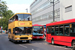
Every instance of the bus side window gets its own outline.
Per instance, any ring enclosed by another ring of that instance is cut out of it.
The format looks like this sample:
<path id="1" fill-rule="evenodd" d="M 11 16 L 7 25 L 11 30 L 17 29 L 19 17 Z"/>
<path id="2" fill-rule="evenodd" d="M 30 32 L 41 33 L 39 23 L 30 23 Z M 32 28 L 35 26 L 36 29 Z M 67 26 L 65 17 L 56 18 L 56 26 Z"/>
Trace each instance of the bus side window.
<path id="1" fill-rule="evenodd" d="M 72 23 L 72 26 L 70 28 L 70 36 L 75 36 L 75 23 Z"/>
<path id="2" fill-rule="evenodd" d="M 11 34 L 11 29 L 9 29 L 9 33 Z"/>
<path id="3" fill-rule="evenodd" d="M 18 21 L 18 17 L 19 16 L 15 15 L 15 21 Z"/>
<path id="4" fill-rule="evenodd" d="M 50 27 L 48 25 L 47 29 L 47 33 L 50 34 Z"/>
<path id="5" fill-rule="evenodd" d="M 47 33 L 49 33 L 48 29 L 49 29 L 47 26 Z"/>
<path id="6" fill-rule="evenodd" d="M 51 35 L 55 35 L 54 32 L 54 27 L 51 27 Z"/>
<path id="7" fill-rule="evenodd" d="M 65 25 L 64 26 L 64 34 L 65 36 L 69 36 L 69 24 Z"/>
<path id="8" fill-rule="evenodd" d="M 73 23 L 71 29 L 70 27 L 70 32 L 73 33 L 75 33 L 75 23 Z"/>
<path id="9" fill-rule="evenodd" d="M 63 30 L 64 26 L 62 25 L 60 25 L 59 28 L 59 35 L 63 35 Z"/>
<path id="10" fill-rule="evenodd" d="M 57 26 L 55 26 L 55 35 L 59 35 L 59 31 L 58 33 L 59 27 Z"/>

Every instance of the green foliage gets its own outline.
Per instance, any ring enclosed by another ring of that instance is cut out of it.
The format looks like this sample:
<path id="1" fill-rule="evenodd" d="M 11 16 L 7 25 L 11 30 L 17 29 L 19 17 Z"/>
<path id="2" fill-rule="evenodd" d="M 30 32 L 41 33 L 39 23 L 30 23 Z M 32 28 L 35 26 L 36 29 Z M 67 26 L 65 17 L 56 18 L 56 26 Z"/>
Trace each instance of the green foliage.
<path id="1" fill-rule="evenodd" d="M 50 23 L 56 22 L 58 21 L 53 21 Z"/>
<path id="2" fill-rule="evenodd" d="M 3 26 L 3 29 L 7 30 L 8 26 L 8 21 L 10 17 L 14 14 L 11 10 L 8 10 L 8 8 L 6 4 L 6 2 L 2 1 L 0 5 L 0 15 L 1 13 L 3 18 L 1 19 L 0 20 L 0 26 Z"/>

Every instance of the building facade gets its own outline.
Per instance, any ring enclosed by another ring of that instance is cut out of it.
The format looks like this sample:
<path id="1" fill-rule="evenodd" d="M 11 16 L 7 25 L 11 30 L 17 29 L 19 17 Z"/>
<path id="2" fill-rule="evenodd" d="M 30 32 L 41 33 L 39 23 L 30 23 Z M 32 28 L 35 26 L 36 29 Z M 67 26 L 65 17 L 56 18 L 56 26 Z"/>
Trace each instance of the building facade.
<path id="1" fill-rule="evenodd" d="M 63 20 L 71 19 L 75 18 L 75 13 L 74 15 L 75 11 L 75 0 L 67 0 L 69 1 L 65 0 L 60 0 L 60 18 L 61 22 Z"/>
<path id="2" fill-rule="evenodd" d="M 53 3 L 50 2 L 52 1 L 46 0 L 35 0 L 30 6 L 30 11 L 32 15 L 32 18 L 33 24 L 37 24 L 46 25 L 47 23 L 51 23 L 53 20 Z M 75 5 L 75 3 L 73 3 L 75 0 L 67 0 L 69 1 L 65 0 L 54 0 L 54 13 L 55 11 L 54 15 L 55 13 L 54 17 L 55 21 L 60 21 L 74 18 L 75 14 L 72 13 L 74 13 L 73 10 L 75 10 L 75 9 L 71 7 L 75 7 L 72 5 Z"/>

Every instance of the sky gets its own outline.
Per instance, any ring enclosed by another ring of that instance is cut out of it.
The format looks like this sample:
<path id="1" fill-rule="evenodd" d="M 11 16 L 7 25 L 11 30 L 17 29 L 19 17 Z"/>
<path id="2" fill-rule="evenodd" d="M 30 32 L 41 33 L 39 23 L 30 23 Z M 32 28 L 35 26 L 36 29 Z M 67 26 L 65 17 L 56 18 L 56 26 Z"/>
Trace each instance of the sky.
<path id="1" fill-rule="evenodd" d="M 26 9 L 28 9 L 29 14 L 30 12 L 30 7 L 31 3 L 35 0 L 3 0 L 1 1 L 6 1 L 7 5 L 9 10 L 11 10 L 15 13 L 22 12 L 26 12 Z"/>

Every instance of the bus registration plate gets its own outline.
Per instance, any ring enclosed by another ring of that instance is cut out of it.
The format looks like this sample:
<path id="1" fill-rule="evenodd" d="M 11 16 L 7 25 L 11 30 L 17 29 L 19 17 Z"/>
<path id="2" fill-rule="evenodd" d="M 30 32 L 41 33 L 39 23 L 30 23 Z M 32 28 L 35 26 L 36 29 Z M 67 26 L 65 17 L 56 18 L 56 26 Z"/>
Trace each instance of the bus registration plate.
<path id="1" fill-rule="evenodd" d="M 39 39 L 39 37 L 36 38 Z"/>
<path id="2" fill-rule="evenodd" d="M 26 42 L 26 40 L 21 41 L 24 42 Z"/>

